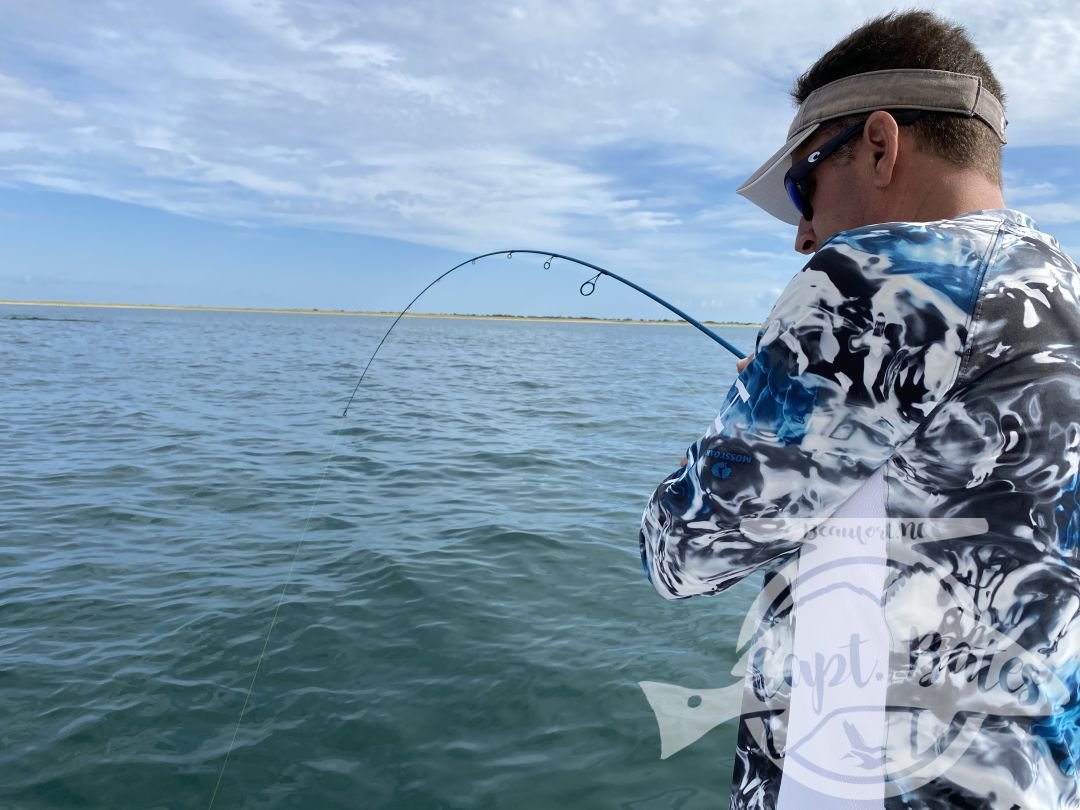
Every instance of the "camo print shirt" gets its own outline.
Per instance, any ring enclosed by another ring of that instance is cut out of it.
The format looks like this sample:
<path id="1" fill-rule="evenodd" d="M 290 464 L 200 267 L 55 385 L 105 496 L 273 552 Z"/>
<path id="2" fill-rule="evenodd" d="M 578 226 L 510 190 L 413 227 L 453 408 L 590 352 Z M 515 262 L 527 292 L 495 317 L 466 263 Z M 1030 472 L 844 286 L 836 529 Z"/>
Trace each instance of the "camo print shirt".
<path id="1" fill-rule="evenodd" d="M 758 334 L 755 360 L 738 376 L 711 428 L 687 450 L 688 466 L 661 482 L 641 518 L 640 549 L 646 575 L 660 594 L 669 599 L 719 593 L 754 572 L 764 571 L 766 589 L 783 597 L 786 573 L 812 527 L 826 519 L 874 474 L 884 477 L 887 565 L 879 607 L 890 634 L 883 755 L 885 808 L 1080 808 L 1080 389 L 1080 278 L 1076 264 L 1023 213 L 991 209 L 931 223 L 890 223 L 841 232 L 825 243 L 783 292 Z M 789 678 L 777 670 L 778 656 L 751 655 L 743 684 L 731 808 L 775 808 L 783 767 Z M 791 643 L 792 612 L 781 597 L 770 601 L 750 644 L 775 651 Z"/>

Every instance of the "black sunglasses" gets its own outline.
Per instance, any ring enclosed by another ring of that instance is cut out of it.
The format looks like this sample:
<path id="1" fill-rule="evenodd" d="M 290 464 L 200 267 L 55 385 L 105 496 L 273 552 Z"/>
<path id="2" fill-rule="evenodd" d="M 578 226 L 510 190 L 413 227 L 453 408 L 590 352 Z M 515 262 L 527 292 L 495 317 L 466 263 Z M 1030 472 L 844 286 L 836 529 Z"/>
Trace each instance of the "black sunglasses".
<path id="1" fill-rule="evenodd" d="M 830 139 L 809 155 L 789 169 L 784 178 L 785 188 L 796 209 L 806 221 L 813 221 L 813 210 L 810 200 L 811 186 L 807 179 L 811 172 L 827 158 L 854 137 L 861 134 L 868 119 L 864 120 L 845 129 Z M 913 123 L 922 114 L 918 109 L 891 113 L 899 125 L 907 125 Z"/>

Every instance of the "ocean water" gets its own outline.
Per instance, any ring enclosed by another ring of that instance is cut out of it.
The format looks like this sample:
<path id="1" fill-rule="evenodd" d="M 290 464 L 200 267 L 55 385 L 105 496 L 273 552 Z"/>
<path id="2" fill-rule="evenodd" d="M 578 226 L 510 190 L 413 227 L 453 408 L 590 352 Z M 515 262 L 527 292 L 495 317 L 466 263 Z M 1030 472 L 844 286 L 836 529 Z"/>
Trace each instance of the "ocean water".
<path id="1" fill-rule="evenodd" d="M 659 728 L 638 682 L 661 681 L 696 689 L 728 686 L 739 625 L 761 579 L 751 578 L 721 596 L 667 603 L 645 581 L 638 556 L 637 524 L 648 495 L 711 421 L 734 377 L 734 357 L 689 327 L 407 319 L 390 336 L 345 420 L 340 412 L 371 350 L 390 322 L 387 318 L 0 306 L 0 436 L 0 808 L 182 808 L 726 808 L 735 729 L 729 721 L 666 761 L 660 759 Z M 749 350 L 755 330 L 728 328 L 724 337 Z"/>

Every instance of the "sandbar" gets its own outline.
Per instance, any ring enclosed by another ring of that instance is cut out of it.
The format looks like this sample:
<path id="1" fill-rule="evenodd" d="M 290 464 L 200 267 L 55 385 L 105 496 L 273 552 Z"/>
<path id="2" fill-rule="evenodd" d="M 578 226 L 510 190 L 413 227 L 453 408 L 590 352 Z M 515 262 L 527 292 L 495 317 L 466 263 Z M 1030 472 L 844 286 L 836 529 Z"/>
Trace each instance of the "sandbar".
<path id="1" fill-rule="evenodd" d="M 203 306 L 52 301 L 0 300 L 0 305 L 23 306 L 59 307 L 221 312 L 290 314 L 377 317 L 397 317 L 399 313 L 387 311 L 361 311 L 283 308 Z M 539 322 L 653 325 L 687 325 L 685 321 L 669 319 L 622 319 L 562 316 L 440 313 L 410 313 L 404 315 L 408 318 L 475 319 L 484 320 Z M 760 323 L 703 321 L 707 326 L 758 327 Z"/>

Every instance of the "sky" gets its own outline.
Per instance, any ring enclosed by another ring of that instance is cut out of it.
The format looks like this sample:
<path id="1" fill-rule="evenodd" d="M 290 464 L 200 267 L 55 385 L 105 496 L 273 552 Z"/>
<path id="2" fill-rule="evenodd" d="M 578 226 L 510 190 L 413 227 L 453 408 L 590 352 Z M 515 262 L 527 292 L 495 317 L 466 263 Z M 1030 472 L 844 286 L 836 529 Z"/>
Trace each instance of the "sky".
<path id="1" fill-rule="evenodd" d="M 764 214 L 733 191 L 782 141 L 795 109 L 788 95 L 793 79 L 848 31 L 894 5 L 866 0 L 692 2 L 688 0 L 533 0 L 500 3 L 343 0 L 100 0 L 95 3 L 3 0 L 4 24 L 0 29 L 0 299 L 399 311 L 430 279 L 467 257 L 492 250 L 533 248 L 574 255 L 627 276 L 701 319 L 759 321 L 804 260 L 793 251 L 795 229 Z M 1007 93 L 1006 203 L 1029 213 L 1075 257 L 1080 256 L 1080 118 L 1076 114 L 1080 69 L 1080 23 L 1073 0 L 958 0 L 923 6 L 963 24 L 991 62 Z M 637 293 L 603 282 L 589 299 L 576 292 L 588 274 L 579 268 L 520 257 L 479 262 L 439 283 L 416 307 L 417 311 L 667 318 L 667 313 Z"/>

